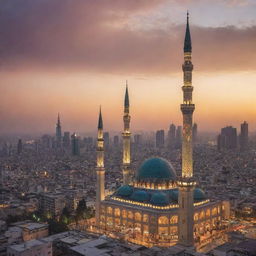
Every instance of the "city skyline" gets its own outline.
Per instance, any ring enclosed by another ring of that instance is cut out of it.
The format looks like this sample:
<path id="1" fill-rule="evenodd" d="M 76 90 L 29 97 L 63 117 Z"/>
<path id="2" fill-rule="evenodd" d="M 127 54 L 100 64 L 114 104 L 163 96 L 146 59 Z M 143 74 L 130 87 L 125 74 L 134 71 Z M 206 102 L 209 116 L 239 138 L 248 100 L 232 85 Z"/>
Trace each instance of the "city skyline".
<path id="1" fill-rule="evenodd" d="M 34 133 L 39 134 L 52 132 L 59 111 L 64 131 L 89 132 L 95 131 L 98 108 L 101 104 L 107 131 L 122 131 L 122 101 L 126 79 L 128 80 L 131 103 L 132 130 L 147 130 L 168 129 L 170 123 L 182 124 L 179 114 L 179 103 L 182 95 L 179 89 L 181 76 L 180 72 L 182 51 L 179 46 L 183 40 L 184 28 L 184 14 L 188 8 L 191 14 L 191 30 L 193 34 L 193 58 L 196 69 L 193 81 L 196 86 L 194 100 L 198 106 L 194 119 L 201 131 L 217 132 L 222 127 L 229 125 L 237 127 L 245 120 L 250 124 L 250 131 L 256 131 L 254 97 L 256 90 L 254 84 L 256 79 L 254 57 L 254 49 L 256 34 L 254 13 L 256 6 L 254 1 L 217 1 L 213 4 L 208 1 L 153 1 L 126 2 L 121 0 L 117 6 L 89 1 L 78 1 L 71 4 L 67 1 L 56 1 L 50 13 L 46 3 L 27 1 L 17 15 L 18 2 L 13 0 L 1 5 L 5 11 L 0 24 L 6 24 L 8 17 L 12 17 L 9 30 L 1 28 L 4 33 L 1 56 L 1 74 L 0 91 L 2 96 L 0 103 L 0 116 L 3 124 L 0 129 L 0 134 L 13 133 Z M 25 35 L 18 41 L 17 35 Z M 55 16 L 54 11 L 60 14 Z M 33 11 L 37 11 L 36 17 Z"/>

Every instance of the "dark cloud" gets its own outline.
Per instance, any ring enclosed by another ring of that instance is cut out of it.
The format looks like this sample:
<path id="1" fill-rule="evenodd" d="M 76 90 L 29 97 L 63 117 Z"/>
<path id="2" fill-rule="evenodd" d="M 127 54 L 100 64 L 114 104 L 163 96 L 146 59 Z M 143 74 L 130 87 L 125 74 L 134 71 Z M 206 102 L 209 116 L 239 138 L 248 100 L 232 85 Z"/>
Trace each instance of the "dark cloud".
<path id="1" fill-rule="evenodd" d="M 86 71 L 106 72 L 143 73 L 154 73 L 161 74 L 180 71 L 180 64 L 182 60 L 182 43 L 184 35 L 184 26 L 174 25 L 164 29 L 144 30 L 137 30 L 132 28 L 129 23 L 129 19 L 137 14 L 145 14 L 165 1 L 155 0 L 100 0 L 7 0 L 0 0 L 0 60 L 3 68 L 53 68 L 82 69 Z M 212 28 L 192 27 L 194 62 L 198 70 L 205 71 L 250 70 L 256 68 L 255 60 L 256 54 L 254 49 L 256 44 L 256 26 L 248 28 L 238 29 L 236 27 Z"/>

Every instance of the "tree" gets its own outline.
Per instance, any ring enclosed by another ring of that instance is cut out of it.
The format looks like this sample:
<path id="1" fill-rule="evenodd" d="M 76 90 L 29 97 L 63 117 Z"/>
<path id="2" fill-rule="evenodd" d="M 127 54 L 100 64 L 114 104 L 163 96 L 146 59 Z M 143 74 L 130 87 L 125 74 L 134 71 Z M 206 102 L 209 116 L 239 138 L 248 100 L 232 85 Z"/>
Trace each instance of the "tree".
<path id="1" fill-rule="evenodd" d="M 79 201 L 76 211 L 76 219 L 79 220 L 83 218 L 87 218 L 86 217 L 87 208 L 85 199 L 83 199 Z"/>

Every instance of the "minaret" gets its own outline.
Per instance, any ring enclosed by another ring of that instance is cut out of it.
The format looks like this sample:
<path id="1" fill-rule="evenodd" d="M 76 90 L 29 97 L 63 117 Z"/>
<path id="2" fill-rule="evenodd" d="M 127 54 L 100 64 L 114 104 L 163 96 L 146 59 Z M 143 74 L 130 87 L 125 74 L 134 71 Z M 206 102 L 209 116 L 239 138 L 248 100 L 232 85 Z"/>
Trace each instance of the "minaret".
<path id="1" fill-rule="evenodd" d="M 123 118 L 124 124 L 124 130 L 122 134 L 123 136 L 123 185 L 129 185 L 132 181 L 132 176 L 130 162 L 130 138 L 131 134 L 130 129 L 130 120 L 131 118 L 129 114 L 129 102 L 128 85 L 126 80 L 126 87 L 124 105 L 124 114 Z"/>
<path id="2" fill-rule="evenodd" d="M 183 117 L 182 145 L 182 177 L 178 180 L 179 192 L 179 227 L 178 231 L 179 235 L 179 243 L 185 246 L 192 247 L 194 244 L 194 238 L 193 234 L 194 226 L 194 201 L 193 196 L 195 184 L 193 177 L 193 159 L 192 136 L 193 112 L 194 112 L 195 106 L 192 101 L 192 94 L 193 90 L 192 81 L 192 75 L 193 65 L 191 61 L 191 55 L 192 51 L 191 40 L 189 25 L 189 15 L 187 12 L 187 22 L 185 38 L 184 45 L 184 63 L 182 67 L 184 75 L 184 83 L 182 87 L 183 93 L 183 102 L 181 105 L 181 109 Z"/>
<path id="3" fill-rule="evenodd" d="M 60 116 L 58 112 L 58 114 L 56 126 L 56 135 L 57 147 L 61 147 L 62 138 L 61 125 L 60 120 Z"/>
<path id="4" fill-rule="evenodd" d="M 98 123 L 98 127 L 97 144 L 97 159 L 96 174 L 97 178 L 96 199 L 96 223 L 97 227 L 99 225 L 100 217 L 100 202 L 105 199 L 105 177 L 104 158 L 104 148 L 103 129 L 103 122 L 102 118 L 101 107 L 100 110 Z"/>

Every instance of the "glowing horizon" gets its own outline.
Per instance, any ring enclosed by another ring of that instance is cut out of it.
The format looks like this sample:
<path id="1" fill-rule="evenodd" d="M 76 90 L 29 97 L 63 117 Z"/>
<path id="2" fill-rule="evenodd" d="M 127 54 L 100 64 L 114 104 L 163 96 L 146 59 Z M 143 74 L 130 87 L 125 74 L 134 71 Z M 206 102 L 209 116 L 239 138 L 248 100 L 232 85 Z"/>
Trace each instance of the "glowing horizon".
<path id="1" fill-rule="evenodd" d="M 183 81 L 181 65 L 183 61 L 182 52 L 185 28 L 185 13 L 188 8 L 191 14 L 192 60 L 194 65 L 193 78 L 195 111 L 194 120 L 198 125 L 200 131 L 218 132 L 224 126 L 231 125 L 240 129 L 240 124 L 244 121 L 248 121 L 250 131 L 256 130 L 256 105 L 254 97 L 256 93 L 256 64 L 255 60 L 256 24 L 254 14 L 256 3 L 252 1 L 219 0 L 213 5 L 208 1 L 168 1 L 164 0 L 152 1 L 121 1 L 114 8 L 110 3 L 93 1 L 78 1 L 72 4 L 67 0 L 57 0 L 54 4 L 50 1 L 28 1 L 22 7 L 17 0 L 11 0 L 1 6 L 5 12 L 0 19 L 0 29 L 3 35 L 2 41 L 0 95 L 0 115 L 1 121 L 0 134 L 13 133 L 53 133 L 58 112 L 60 112 L 63 131 L 83 133 L 96 130 L 99 104 L 103 107 L 104 131 L 121 131 L 123 126 L 122 116 L 125 87 L 125 80 L 129 80 L 129 90 L 131 106 L 131 131 L 146 130 L 167 129 L 171 123 L 181 125 L 182 115 L 180 109 L 182 98 L 181 86 Z M 11 22 L 7 32 L 5 25 L 9 20 L 11 16 Z M 203 16 L 199 16 L 200 10 L 204 10 Z M 220 19 L 214 19 L 218 13 Z"/>

